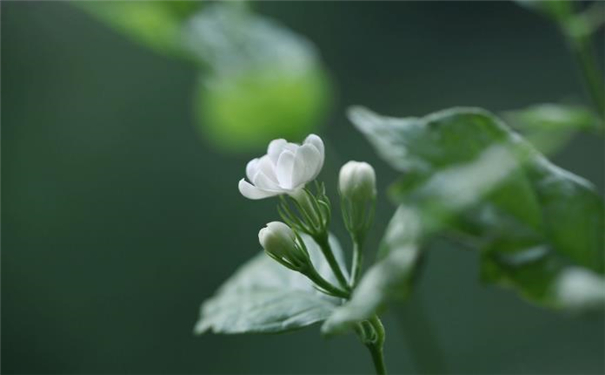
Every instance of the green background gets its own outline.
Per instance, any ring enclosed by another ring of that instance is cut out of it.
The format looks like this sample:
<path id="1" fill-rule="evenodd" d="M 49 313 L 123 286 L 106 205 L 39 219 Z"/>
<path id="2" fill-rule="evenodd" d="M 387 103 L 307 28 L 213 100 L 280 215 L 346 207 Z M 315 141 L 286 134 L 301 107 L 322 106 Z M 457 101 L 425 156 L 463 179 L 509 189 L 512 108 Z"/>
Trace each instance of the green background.
<path id="1" fill-rule="evenodd" d="M 254 202 L 244 199 L 235 188 L 247 161 L 256 154 L 225 154 L 200 137 L 195 127 L 193 105 L 197 72 L 191 64 L 159 55 L 126 39 L 66 2 L 2 2 L 2 373 L 371 373 L 370 357 L 352 334 L 324 341 L 316 327 L 283 335 L 221 336 L 192 336 L 200 302 L 212 294 L 236 267 L 258 251 L 257 231 L 263 224 L 276 218 L 274 200 Z M 258 12 L 275 18 L 316 43 L 337 87 L 333 110 L 319 131 L 327 146 L 327 163 L 320 177 L 334 193 L 337 170 L 348 159 L 367 160 L 376 166 L 381 191 L 396 177 L 345 119 L 344 110 L 350 104 L 363 104 L 379 112 L 397 116 L 420 115 L 454 105 L 480 106 L 496 112 L 542 102 L 585 101 L 575 66 L 553 24 L 511 2 L 264 2 L 252 4 Z M 441 242 L 431 252 L 415 300 L 423 302 L 452 373 L 602 373 L 604 369 L 604 320 L 602 316 L 573 316 L 533 307 L 509 292 L 478 284 L 477 254 Z M 604 184 L 603 139 L 581 135 L 553 159 L 557 164 L 593 181 L 602 192 Z M 402 310 L 398 305 L 384 318 L 387 328 L 386 359 L 392 373 L 416 372 L 408 351 L 414 344 L 398 323 Z M 371 242 L 376 244 L 387 220 L 394 210 L 382 196 Z M 603 34 L 598 39 L 602 58 Z"/>

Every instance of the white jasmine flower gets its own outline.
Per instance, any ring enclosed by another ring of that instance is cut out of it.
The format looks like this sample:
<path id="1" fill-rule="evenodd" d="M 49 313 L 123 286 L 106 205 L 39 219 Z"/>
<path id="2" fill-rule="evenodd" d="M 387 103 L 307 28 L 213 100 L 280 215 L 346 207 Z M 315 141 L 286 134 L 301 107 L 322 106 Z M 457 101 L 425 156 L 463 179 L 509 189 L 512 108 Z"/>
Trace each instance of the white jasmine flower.
<path id="1" fill-rule="evenodd" d="M 246 175 L 250 183 L 244 179 L 239 181 L 238 187 L 241 194 L 250 199 L 261 199 L 282 194 L 294 195 L 308 183 L 316 178 L 322 168 L 324 160 L 324 143 L 318 135 L 310 134 L 301 145 L 288 142 L 284 139 L 277 139 L 270 142 L 265 156 L 251 160 L 246 167 Z"/>

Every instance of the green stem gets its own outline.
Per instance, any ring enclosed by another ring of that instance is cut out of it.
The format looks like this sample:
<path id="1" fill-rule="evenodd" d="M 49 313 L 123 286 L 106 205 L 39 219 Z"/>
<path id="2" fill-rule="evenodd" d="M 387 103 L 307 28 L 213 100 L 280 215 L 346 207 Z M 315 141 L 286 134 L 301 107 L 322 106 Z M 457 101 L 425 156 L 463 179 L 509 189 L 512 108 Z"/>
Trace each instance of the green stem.
<path id="1" fill-rule="evenodd" d="M 359 280 L 361 274 L 361 270 L 363 261 L 363 252 L 362 245 L 361 241 L 355 240 L 354 238 L 353 243 L 353 255 L 351 275 L 351 287 L 354 288 L 357 284 Z"/>
<path id="2" fill-rule="evenodd" d="M 369 321 L 377 337 L 371 342 L 366 343 L 366 346 L 370 352 L 375 368 L 377 375 L 386 375 L 387 372 L 384 360 L 383 347 L 384 342 L 385 338 L 385 331 L 382 323 L 379 318 L 375 314 Z"/>
<path id="3" fill-rule="evenodd" d="M 344 290 L 349 290 L 349 286 L 345 277 L 333 253 L 329 244 L 328 234 L 326 233 L 321 234 L 321 235 L 314 237 L 314 239 L 320 247 L 321 250 L 328 263 L 340 285 Z"/>
<path id="4" fill-rule="evenodd" d="M 335 286 L 326 280 L 312 267 L 311 267 L 303 273 L 319 287 L 329 293 L 336 297 L 347 299 L 351 298 L 350 297 L 350 292 L 347 290 L 343 290 Z"/>
<path id="5" fill-rule="evenodd" d="M 448 372 L 442 351 L 439 345 L 431 323 L 424 308 L 420 296 L 416 293 L 404 304 L 397 304 L 397 314 L 402 331 L 402 335 L 407 344 L 413 362 L 419 374 L 445 374 Z"/>
<path id="6" fill-rule="evenodd" d="M 573 38 L 572 49 L 580 66 L 584 81 L 593 103 L 598 111 L 601 118 L 605 120 L 605 92 L 604 87 L 605 83 L 601 71 L 597 68 L 593 47 L 589 38 L 587 37 Z"/>
<path id="7" fill-rule="evenodd" d="M 568 26 L 562 22 L 561 26 L 563 34 L 567 37 L 569 45 L 578 63 L 588 92 L 601 118 L 605 120 L 605 82 L 602 73 L 598 67 L 590 33 L 581 33 L 570 31 Z"/>
<path id="8" fill-rule="evenodd" d="M 368 349 L 370 352 L 375 367 L 376 375 L 386 375 L 387 373 L 386 368 L 384 363 L 384 359 L 382 347 L 379 347 L 375 345 L 367 345 Z"/>

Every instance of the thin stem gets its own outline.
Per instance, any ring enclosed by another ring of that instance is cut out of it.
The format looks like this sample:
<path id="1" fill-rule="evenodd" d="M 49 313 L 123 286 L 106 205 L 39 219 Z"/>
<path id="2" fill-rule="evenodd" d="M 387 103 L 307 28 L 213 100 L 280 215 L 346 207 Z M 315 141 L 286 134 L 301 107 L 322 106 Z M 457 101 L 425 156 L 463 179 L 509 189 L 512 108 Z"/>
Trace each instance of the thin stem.
<path id="1" fill-rule="evenodd" d="M 598 67 L 594 50 L 591 38 L 591 33 L 573 31 L 566 22 L 561 22 L 560 25 L 562 32 L 567 38 L 568 42 L 580 68 L 588 92 L 601 118 L 605 120 L 605 82 L 602 73 Z"/>
<path id="2" fill-rule="evenodd" d="M 595 59 L 594 50 L 590 38 L 587 36 L 582 36 L 580 37 L 572 38 L 572 50 L 580 67 L 586 86 L 594 105 L 598 111 L 601 118 L 605 119 L 605 91 L 604 87 L 605 83 L 601 72 L 598 68 Z"/>
<path id="3" fill-rule="evenodd" d="M 345 277 L 330 247 L 327 233 L 324 233 L 319 236 L 314 237 L 314 239 L 320 247 L 322 252 L 340 285 L 344 290 L 349 290 L 349 286 Z"/>
<path id="4" fill-rule="evenodd" d="M 353 238 L 353 254 L 351 274 L 351 288 L 355 288 L 359 280 L 361 274 L 361 270 L 363 261 L 363 256 L 362 241 L 357 240 Z"/>
<path id="5" fill-rule="evenodd" d="M 338 297 L 346 299 L 350 298 L 350 292 L 346 290 L 343 290 L 335 286 L 326 280 L 311 266 L 304 274 L 316 284 L 317 286 L 336 297 Z"/>
<path id="6" fill-rule="evenodd" d="M 370 351 L 377 375 L 386 375 L 387 373 L 384 361 L 383 348 L 375 345 L 367 345 L 369 351 Z"/>
<path id="7" fill-rule="evenodd" d="M 366 345 L 371 354 L 377 375 L 386 375 L 387 372 L 384 360 L 383 347 L 384 342 L 385 338 L 385 331 L 382 323 L 379 318 L 375 314 L 369 321 L 369 322 L 373 329 L 376 336 L 375 339 L 367 343 Z"/>

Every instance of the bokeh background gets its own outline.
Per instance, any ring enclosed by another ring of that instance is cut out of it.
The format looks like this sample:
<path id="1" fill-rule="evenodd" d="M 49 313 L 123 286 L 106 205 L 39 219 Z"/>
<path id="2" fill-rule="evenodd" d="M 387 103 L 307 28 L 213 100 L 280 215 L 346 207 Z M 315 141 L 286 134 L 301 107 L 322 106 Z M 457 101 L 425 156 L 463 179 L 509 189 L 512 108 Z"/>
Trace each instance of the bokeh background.
<path id="1" fill-rule="evenodd" d="M 2 2 L 2 46 L 2 373 L 371 373 L 370 357 L 352 334 L 325 341 L 316 326 L 284 335 L 220 336 L 191 334 L 200 304 L 242 263 L 258 251 L 257 231 L 263 224 L 276 218 L 275 201 L 248 202 L 237 192 L 237 181 L 243 176 L 245 163 L 263 150 L 227 151 L 201 135 L 195 113 L 198 70 L 191 62 L 156 52 L 127 38 L 68 2 Z M 397 116 L 422 115 L 435 110 L 458 105 L 480 106 L 496 112 L 543 102 L 571 101 L 586 103 L 575 64 L 552 22 L 509 2 L 253 2 L 254 12 L 273 18 L 314 43 L 329 74 L 334 95 L 328 113 L 318 122 L 316 130 L 327 142 L 327 164 L 320 176 L 334 192 L 337 168 L 348 159 L 367 160 L 376 166 L 381 192 L 396 175 L 377 158 L 343 115 L 347 106 L 361 103 L 379 112 Z M 534 307 L 512 293 L 478 283 L 477 255 L 442 242 L 433 248 L 413 302 L 422 303 L 451 373 L 595 374 L 604 372 L 604 320 L 602 316 L 571 316 Z M 554 162 L 594 182 L 602 192 L 604 184 L 604 146 L 601 138 L 580 134 L 553 158 Z M 422 332 L 410 333 L 399 322 L 401 316 L 417 319 L 403 307 L 395 306 L 387 316 L 386 361 L 392 373 L 414 373 L 417 369 L 409 354 L 416 346 L 410 336 L 422 340 Z M 371 243 L 376 244 L 394 208 L 382 198 Z"/>

